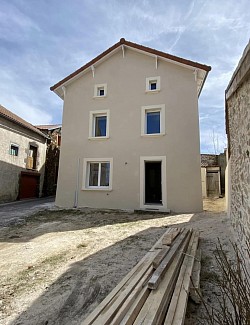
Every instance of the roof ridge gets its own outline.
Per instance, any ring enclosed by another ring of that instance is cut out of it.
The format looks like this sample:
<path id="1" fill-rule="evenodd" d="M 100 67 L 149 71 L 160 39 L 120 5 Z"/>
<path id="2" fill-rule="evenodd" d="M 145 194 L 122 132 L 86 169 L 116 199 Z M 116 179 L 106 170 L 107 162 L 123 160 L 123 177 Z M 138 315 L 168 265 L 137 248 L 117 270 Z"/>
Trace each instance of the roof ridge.
<path id="1" fill-rule="evenodd" d="M 0 104 L 0 115 L 1 115 L 15 123 L 20 125 L 26 128 L 31 130 L 36 133 L 42 136 L 47 138 L 47 136 L 37 128 L 33 125 L 19 116 L 9 110 Z"/>

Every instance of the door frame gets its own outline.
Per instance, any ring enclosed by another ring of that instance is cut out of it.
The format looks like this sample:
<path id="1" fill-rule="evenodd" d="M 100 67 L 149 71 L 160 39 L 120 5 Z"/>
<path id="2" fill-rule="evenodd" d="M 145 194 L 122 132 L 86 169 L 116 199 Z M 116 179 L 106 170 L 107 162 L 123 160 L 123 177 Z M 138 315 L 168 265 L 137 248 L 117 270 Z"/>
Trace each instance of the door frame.
<path id="1" fill-rule="evenodd" d="M 167 208 L 167 199 L 166 178 L 166 156 L 143 156 L 141 157 L 140 158 L 140 208 L 146 210 L 154 210 L 165 211 L 169 211 Z M 161 162 L 161 175 L 162 183 L 161 181 L 162 191 L 162 204 L 145 204 L 145 162 Z"/>

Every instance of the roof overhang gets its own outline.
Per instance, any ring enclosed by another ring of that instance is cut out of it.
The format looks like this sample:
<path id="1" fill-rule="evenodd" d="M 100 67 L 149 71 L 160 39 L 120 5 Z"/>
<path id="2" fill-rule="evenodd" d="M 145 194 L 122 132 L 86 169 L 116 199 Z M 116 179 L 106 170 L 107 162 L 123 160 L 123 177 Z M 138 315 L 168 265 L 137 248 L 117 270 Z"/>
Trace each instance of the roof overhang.
<path id="1" fill-rule="evenodd" d="M 127 41 L 122 37 L 119 42 L 115 44 L 111 47 L 86 64 L 51 87 L 50 86 L 50 90 L 55 92 L 60 98 L 64 99 L 65 87 L 83 75 L 93 70 L 100 64 L 118 51 L 122 51 L 123 55 L 127 47 L 128 48 L 137 51 L 155 58 L 157 65 L 157 60 L 160 59 L 184 67 L 193 71 L 197 85 L 197 93 L 199 97 L 208 73 L 211 69 L 211 67 L 203 64 L 185 59 L 163 52 L 147 47 L 134 43 Z"/>

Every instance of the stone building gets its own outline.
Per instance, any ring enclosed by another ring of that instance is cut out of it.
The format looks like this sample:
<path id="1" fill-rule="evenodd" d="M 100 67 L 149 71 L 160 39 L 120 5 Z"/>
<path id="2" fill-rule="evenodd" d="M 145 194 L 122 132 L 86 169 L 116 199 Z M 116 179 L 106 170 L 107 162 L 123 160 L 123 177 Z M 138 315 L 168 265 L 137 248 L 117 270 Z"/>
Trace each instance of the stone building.
<path id="1" fill-rule="evenodd" d="M 202 190 L 202 194 L 203 198 L 210 197 L 218 197 L 225 194 L 225 178 L 226 160 L 226 156 L 225 152 L 218 155 L 214 154 L 201 154 L 201 170 Z"/>
<path id="2" fill-rule="evenodd" d="M 36 125 L 37 128 L 46 134 L 49 138 L 47 142 L 48 143 L 47 148 L 46 155 L 45 172 L 43 190 L 43 196 L 51 196 L 56 194 L 57 183 L 59 164 L 60 151 L 61 141 L 61 125 Z"/>
<path id="3" fill-rule="evenodd" d="M 36 197 L 40 197 L 42 193 L 45 165 L 46 149 L 47 144 L 46 143 L 47 136 L 35 127 L 29 123 L 0 105 L 0 203 L 12 201 L 19 199 L 23 199 Z"/>
<path id="4" fill-rule="evenodd" d="M 226 128 L 228 140 L 228 192 L 227 199 L 228 213 L 232 221 L 232 223 L 242 243 L 249 241 L 250 237 L 250 42 L 249 42 L 237 67 L 230 81 L 225 93 L 226 97 Z"/>

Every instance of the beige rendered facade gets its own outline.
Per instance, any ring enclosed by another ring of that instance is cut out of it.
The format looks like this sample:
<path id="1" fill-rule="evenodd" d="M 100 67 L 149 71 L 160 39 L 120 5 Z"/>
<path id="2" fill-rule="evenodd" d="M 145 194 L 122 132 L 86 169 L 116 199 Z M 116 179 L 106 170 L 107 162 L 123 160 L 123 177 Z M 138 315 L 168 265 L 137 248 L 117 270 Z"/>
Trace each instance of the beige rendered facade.
<path id="1" fill-rule="evenodd" d="M 139 209 L 170 210 L 178 212 L 193 212 L 202 210 L 198 112 L 198 94 L 210 67 L 201 68 L 166 58 L 156 54 L 147 52 L 148 48 L 140 47 L 121 38 L 121 41 L 98 57 L 90 64 L 51 88 L 64 100 L 62 139 L 56 205 L 64 207 L 84 207 L 134 210 Z"/>

